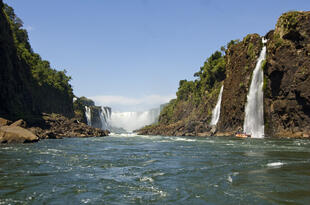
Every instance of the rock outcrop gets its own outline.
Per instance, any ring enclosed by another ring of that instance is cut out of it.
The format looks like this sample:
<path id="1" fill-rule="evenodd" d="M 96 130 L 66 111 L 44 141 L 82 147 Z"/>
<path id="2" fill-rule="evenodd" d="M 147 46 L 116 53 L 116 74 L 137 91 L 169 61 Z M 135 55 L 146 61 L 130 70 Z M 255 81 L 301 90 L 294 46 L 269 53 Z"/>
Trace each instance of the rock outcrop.
<path id="1" fill-rule="evenodd" d="M 28 41 L 28 33 L 20 26 L 22 26 L 15 14 L 13 9 L 3 4 L 2 0 L 0 0 L 0 103 L 0 116 L 13 121 L 22 118 L 31 118 L 35 115 L 39 115 L 43 112 L 50 113 L 58 113 L 68 117 L 73 117 L 73 107 L 72 103 L 73 96 L 71 87 L 65 81 L 69 79 L 62 79 L 65 75 L 64 72 L 51 69 L 47 61 L 43 61 L 39 55 L 33 52 Z M 52 85 L 51 80 L 57 81 L 58 85 Z M 35 78 L 34 75 L 40 75 L 39 77 Z M 9 11 L 9 14 L 5 13 L 5 10 Z M 55 78 L 59 77 L 58 82 Z M 17 22 L 12 21 L 15 18 Z"/>
<path id="2" fill-rule="evenodd" d="M 218 131 L 223 133 L 224 132 L 230 132 L 238 130 L 239 127 L 243 127 L 243 123 L 245 115 L 245 105 L 247 100 L 247 96 L 249 89 L 251 81 L 251 76 L 255 67 L 258 57 L 262 47 L 261 37 L 257 34 L 252 34 L 247 36 L 240 42 L 234 45 L 227 49 L 226 54 L 226 78 L 224 82 L 224 88 L 222 98 L 221 113 L 218 125 Z"/>
<path id="3" fill-rule="evenodd" d="M 12 126 L 4 126 L 0 127 L 0 143 L 24 143 L 37 142 L 39 139 L 36 135 L 24 128 L 18 126 L 14 126 L 14 125 Z"/>
<path id="4" fill-rule="evenodd" d="M 61 115 L 57 114 L 43 114 L 40 118 L 32 119 L 32 121 L 28 123 L 21 119 L 13 123 L 3 118 L 0 118 L 0 143 L 23 143 L 36 142 L 42 139 L 56 139 L 78 137 L 82 138 L 89 137 L 98 137 L 107 136 L 110 132 L 95 128 L 91 127 L 82 122 L 77 119 L 69 119 Z"/>
<path id="5" fill-rule="evenodd" d="M 264 69 L 266 81 L 264 102 L 265 106 L 265 131 L 267 136 L 289 137 L 300 136 L 306 137 L 310 135 L 310 12 L 289 12 L 282 15 L 278 21 L 275 30 L 270 32 L 267 36 L 268 40 L 267 47 L 267 62 Z"/>
<path id="6" fill-rule="evenodd" d="M 85 124 L 85 123 L 81 122 L 77 119 L 69 119 L 61 115 L 57 114 L 43 114 L 41 119 L 34 122 L 30 125 L 28 129 L 37 135 L 41 139 L 58 139 L 62 138 L 81 137 L 93 137 L 97 136 L 98 137 L 106 136 L 110 133 L 105 130 L 105 131 L 98 128 L 94 128 Z"/>
<path id="7" fill-rule="evenodd" d="M 266 60 L 263 64 L 262 69 L 264 69 L 264 109 L 265 137 L 310 137 L 310 16 L 310 12 L 289 12 L 282 15 L 277 22 L 275 30 L 268 32 L 265 37 L 268 39 L 267 44 L 267 53 Z M 233 135 L 237 131 L 243 127 L 246 101 L 251 81 L 251 76 L 256 64 L 258 56 L 262 48 L 261 36 L 257 34 L 252 34 L 247 36 L 240 42 L 227 46 L 225 59 L 226 63 L 226 77 L 224 80 L 224 89 L 222 97 L 221 110 L 220 118 L 217 126 L 212 128 L 208 125 L 210 116 L 210 108 L 215 106 L 215 99 L 206 94 L 199 97 L 199 105 L 194 105 L 188 101 L 180 100 L 179 95 L 176 100 L 172 100 L 167 106 L 171 111 L 161 113 L 159 123 L 139 130 L 139 134 L 173 135 L 202 136 L 209 136 L 213 134 L 221 136 Z M 218 84 L 214 84 L 211 90 L 215 92 L 217 88 Z M 190 92 L 187 98 L 193 97 Z M 196 85 L 196 89 L 200 89 Z"/>

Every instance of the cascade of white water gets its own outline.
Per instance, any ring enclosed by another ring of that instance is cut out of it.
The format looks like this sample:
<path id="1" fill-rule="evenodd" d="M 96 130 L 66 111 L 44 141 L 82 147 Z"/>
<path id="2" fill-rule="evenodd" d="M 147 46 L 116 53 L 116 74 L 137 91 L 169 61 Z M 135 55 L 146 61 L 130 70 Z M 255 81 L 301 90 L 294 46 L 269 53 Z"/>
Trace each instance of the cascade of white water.
<path id="1" fill-rule="evenodd" d="M 152 109 L 148 111 L 140 112 L 112 112 L 111 117 L 109 121 L 110 125 L 114 127 L 123 128 L 128 131 L 130 132 L 137 129 L 141 128 L 144 126 L 152 124 L 156 122 L 157 122 L 159 114 L 160 114 L 160 110 L 159 108 L 157 109 Z"/>
<path id="2" fill-rule="evenodd" d="M 103 107 L 102 105 L 100 113 L 100 118 L 102 126 L 101 128 L 104 130 L 110 130 L 111 128 L 110 123 L 109 125 L 109 121 L 111 117 L 111 108 L 107 107 Z"/>
<path id="3" fill-rule="evenodd" d="M 87 121 L 87 123 L 90 127 L 91 125 L 91 111 L 90 107 L 86 106 L 85 107 L 85 114 Z"/>
<path id="4" fill-rule="evenodd" d="M 215 107 L 212 112 L 212 117 L 210 125 L 216 125 L 218 122 L 220 115 L 221 104 L 222 96 L 223 89 L 224 85 L 222 85 L 220 91 L 218 98 L 217 103 Z"/>
<path id="5" fill-rule="evenodd" d="M 264 44 L 264 45 L 262 49 L 255 68 L 252 75 L 252 81 L 251 83 L 249 92 L 247 96 L 247 103 L 245 109 L 245 117 L 243 129 L 245 133 L 250 134 L 251 134 L 251 137 L 256 138 L 263 138 L 264 136 L 264 128 L 263 105 L 263 73 L 262 64 L 266 57 L 266 48 L 265 43 L 268 42 L 264 39 L 262 40 Z"/>

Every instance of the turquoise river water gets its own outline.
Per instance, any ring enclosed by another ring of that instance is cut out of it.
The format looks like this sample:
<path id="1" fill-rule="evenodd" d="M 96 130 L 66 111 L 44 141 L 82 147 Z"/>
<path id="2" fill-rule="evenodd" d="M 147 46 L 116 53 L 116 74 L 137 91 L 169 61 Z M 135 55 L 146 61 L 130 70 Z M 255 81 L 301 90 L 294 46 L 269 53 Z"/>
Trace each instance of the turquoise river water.
<path id="1" fill-rule="evenodd" d="M 282 139 L 254 139 L 214 138 L 197 138 L 125 135 L 112 135 L 104 138 L 44 140 L 34 144 L 28 144 L 0 145 L 0 204 L 147 204 L 301 204 L 310 204 L 310 140 Z"/>

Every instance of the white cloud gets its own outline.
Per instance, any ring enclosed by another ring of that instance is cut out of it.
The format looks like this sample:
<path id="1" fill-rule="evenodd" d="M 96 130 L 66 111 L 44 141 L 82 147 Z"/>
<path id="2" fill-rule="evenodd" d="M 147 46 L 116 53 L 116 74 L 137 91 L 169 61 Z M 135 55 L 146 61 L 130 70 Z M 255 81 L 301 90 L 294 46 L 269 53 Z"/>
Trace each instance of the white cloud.
<path id="1" fill-rule="evenodd" d="M 159 107 L 159 105 L 169 102 L 171 99 L 175 98 L 175 95 L 164 96 L 158 95 L 153 95 L 145 96 L 140 98 L 136 98 L 120 96 L 102 95 L 104 96 L 96 96 L 88 97 L 91 99 L 95 101 L 96 105 L 107 106 L 112 107 L 113 111 L 144 111 L 153 108 Z"/>

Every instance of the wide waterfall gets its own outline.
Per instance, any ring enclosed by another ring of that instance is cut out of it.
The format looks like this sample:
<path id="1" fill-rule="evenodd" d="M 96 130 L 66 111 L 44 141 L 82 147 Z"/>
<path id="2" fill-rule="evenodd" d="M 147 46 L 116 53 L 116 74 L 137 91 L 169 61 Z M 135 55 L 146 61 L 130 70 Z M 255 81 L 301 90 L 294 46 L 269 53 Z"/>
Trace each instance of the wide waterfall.
<path id="1" fill-rule="evenodd" d="M 91 108 L 87 106 L 85 106 L 85 113 L 87 121 L 87 123 L 90 127 L 91 125 Z"/>
<path id="2" fill-rule="evenodd" d="M 265 39 L 261 40 L 263 41 L 264 45 L 262 49 L 255 68 L 252 75 L 252 81 L 251 83 L 249 92 L 247 96 L 247 103 L 245 109 L 245 114 L 244 127 L 243 129 L 245 133 L 250 134 L 251 134 L 251 137 L 256 138 L 263 138 L 264 136 L 264 127 L 263 104 L 263 73 L 262 64 L 266 57 L 266 47 L 265 45 L 266 41 Z"/>
<path id="3" fill-rule="evenodd" d="M 210 125 L 216 125 L 218 122 L 220 115 L 221 104 L 222 96 L 223 89 L 224 85 L 222 85 L 220 91 L 218 98 L 217 103 L 215 107 L 212 112 L 212 117 Z"/>
<path id="4" fill-rule="evenodd" d="M 123 128 L 127 131 L 130 132 L 143 127 L 144 126 L 152 124 L 158 121 L 158 119 L 160 112 L 160 108 L 155 108 L 157 109 L 152 109 L 147 111 L 141 112 L 112 112 L 110 121 L 109 122 L 112 127 Z"/>

